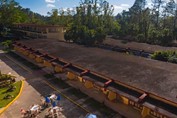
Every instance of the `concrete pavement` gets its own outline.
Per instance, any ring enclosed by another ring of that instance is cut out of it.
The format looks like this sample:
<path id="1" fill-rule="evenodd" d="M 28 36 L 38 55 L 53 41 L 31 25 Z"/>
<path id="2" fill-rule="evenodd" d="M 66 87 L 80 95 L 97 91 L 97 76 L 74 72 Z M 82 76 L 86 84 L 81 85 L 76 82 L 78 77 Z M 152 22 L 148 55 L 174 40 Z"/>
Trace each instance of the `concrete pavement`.
<path id="1" fill-rule="evenodd" d="M 83 105 L 83 107 L 87 109 L 93 113 L 95 113 L 102 118 L 112 118 L 114 117 L 119 118 L 120 116 L 115 112 L 106 107 L 102 106 L 104 107 L 99 109 L 94 105 L 95 103 L 94 102 L 86 103 L 87 100 L 88 102 L 89 97 L 83 94 L 82 94 L 73 88 L 72 89 L 69 85 L 62 83 L 61 82 L 61 81 L 54 79 L 47 79 L 43 76 L 44 72 L 40 70 L 35 70 L 28 71 L 29 68 L 28 68 L 24 66 L 24 68 L 22 67 L 12 60 L 6 57 L 5 54 L 1 53 L 0 56 L 1 61 L 0 64 L 2 64 L 2 66 L 0 66 L 0 70 L 3 70 L 4 73 L 9 72 L 9 71 L 14 75 L 18 77 L 18 80 L 26 79 L 26 81 L 24 85 L 24 89 L 21 96 L 20 96 L 18 100 L 13 103 L 4 113 L 1 117 L 4 118 L 17 118 L 21 117 L 20 113 L 20 109 L 22 108 L 27 109 L 33 104 L 38 104 L 40 103 L 40 99 L 42 96 L 46 96 L 51 93 L 59 94 L 57 93 L 59 92 L 55 90 L 58 90 L 69 96 L 69 98 L 73 100 L 77 103 Z M 61 102 L 60 103 L 63 108 L 64 106 L 64 110 L 63 114 L 68 118 L 77 118 L 85 116 L 87 113 L 84 109 L 80 108 L 75 104 L 66 98 L 62 96 Z M 40 114 L 40 118 L 44 117 L 45 113 L 44 112 Z M 48 84 L 49 84 L 55 88 L 50 87 Z M 101 103 L 96 103 L 97 106 Z M 23 69 L 26 68 L 28 69 Z"/>

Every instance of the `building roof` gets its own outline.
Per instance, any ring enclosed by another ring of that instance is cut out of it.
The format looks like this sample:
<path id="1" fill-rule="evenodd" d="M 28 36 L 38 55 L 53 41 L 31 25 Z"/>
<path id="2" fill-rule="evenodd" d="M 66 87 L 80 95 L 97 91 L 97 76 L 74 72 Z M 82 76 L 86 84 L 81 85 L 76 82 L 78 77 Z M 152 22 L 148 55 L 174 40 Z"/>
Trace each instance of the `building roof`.
<path id="1" fill-rule="evenodd" d="M 35 27 L 40 27 L 45 28 L 56 27 L 54 28 L 59 27 L 64 27 L 66 26 L 58 25 L 50 25 L 36 24 L 31 24 L 25 23 L 21 23 L 19 24 L 13 24 L 16 26 L 22 26 Z"/>

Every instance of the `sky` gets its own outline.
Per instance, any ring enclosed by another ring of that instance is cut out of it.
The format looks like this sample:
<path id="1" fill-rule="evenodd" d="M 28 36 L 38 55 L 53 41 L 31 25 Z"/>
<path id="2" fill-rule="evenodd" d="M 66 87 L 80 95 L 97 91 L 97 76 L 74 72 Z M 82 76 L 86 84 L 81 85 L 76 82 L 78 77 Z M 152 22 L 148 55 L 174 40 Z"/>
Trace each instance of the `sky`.
<path id="1" fill-rule="evenodd" d="M 42 15 L 47 15 L 47 12 L 49 12 L 53 9 L 57 9 L 62 8 L 64 9 L 71 8 L 75 7 L 79 5 L 80 0 L 14 0 L 17 2 L 23 7 L 25 8 L 29 8 L 34 12 L 38 13 Z M 114 15 L 118 14 L 116 13 L 121 13 L 123 9 L 124 10 L 128 10 L 128 8 L 130 8 L 133 4 L 135 0 L 106 0 L 112 5 L 114 5 Z M 148 0 L 147 4 L 148 3 L 150 5 L 149 1 L 151 0 Z"/>

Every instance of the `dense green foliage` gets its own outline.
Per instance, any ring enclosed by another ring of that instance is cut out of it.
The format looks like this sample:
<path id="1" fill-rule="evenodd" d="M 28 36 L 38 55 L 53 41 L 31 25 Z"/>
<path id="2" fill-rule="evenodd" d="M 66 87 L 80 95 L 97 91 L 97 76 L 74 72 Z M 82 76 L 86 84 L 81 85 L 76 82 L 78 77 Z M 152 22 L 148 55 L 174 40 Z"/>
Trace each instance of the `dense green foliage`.
<path id="1" fill-rule="evenodd" d="M 19 93 L 22 85 L 22 81 L 18 81 L 18 82 L 13 83 L 11 86 L 0 89 L 0 108 L 4 107 L 12 101 Z M 9 90 L 12 89 L 14 90 Z"/>
<path id="2" fill-rule="evenodd" d="M 177 63 L 177 53 L 174 51 L 158 51 L 156 52 L 152 55 L 151 56 L 152 60 L 153 59 L 164 61 L 175 63 Z"/>
<path id="3" fill-rule="evenodd" d="M 14 0 L 0 0 L 0 42 L 9 39 L 16 39 L 17 36 L 19 36 L 19 34 L 16 34 L 9 28 L 13 27 L 13 24 L 24 23 L 42 24 L 45 24 L 47 20 L 47 17 L 45 17 L 39 14 L 33 12 L 28 8 L 23 8 Z M 5 42 L 4 44 L 8 47 L 6 44 L 9 42 Z"/>
<path id="4" fill-rule="evenodd" d="M 12 45 L 12 40 L 8 40 L 4 41 L 0 44 L 3 45 L 5 49 L 10 49 Z"/>
<path id="5" fill-rule="evenodd" d="M 122 38 L 123 38 L 129 35 L 132 38 L 129 40 L 132 40 L 140 42 L 147 42 L 145 43 L 164 45 L 166 46 L 171 44 L 173 40 L 175 40 L 177 36 L 176 32 L 177 30 L 176 26 L 177 10 L 176 4 L 174 0 L 167 0 L 169 1 L 161 0 L 152 0 L 152 2 L 151 9 L 146 7 L 146 0 L 135 0 L 135 2 L 133 6 L 128 10 L 130 11 L 124 11 L 120 14 L 118 14 L 116 18 L 118 19 L 121 26 L 120 32 L 116 34 Z"/>
<path id="6" fill-rule="evenodd" d="M 126 39 L 134 41 L 142 42 L 167 46 L 171 45 L 174 40 L 175 40 L 177 36 L 176 31 L 177 31 L 176 24 L 177 13 L 176 4 L 173 0 L 166 1 L 162 0 L 152 0 L 151 8 L 147 8 L 146 5 L 147 5 L 146 0 L 136 0 L 133 6 L 128 11 L 124 11 L 116 16 L 116 18 L 112 17 L 113 10 L 113 6 L 110 6 L 108 2 L 100 0 L 86 0 L 83 2 L 81 2 L 80 6 L 76 8 L 76 13 L 74 14 L 72 19 L 68 22 L 69 26 L 65 35 L 65 40 L 71 40 L 78 43 L 90 45 L 95 43 L 99 43 L 103 41 L 106 36 L 111 34 L 115 37 L 119 37 L 121 39 Z"/>
<path id="7" fill-rule="evenodd" d="M 0 0 L 0 24 L 1 28 L 6 27 L 8 27 L 16 23 L 42 23 L 40 24 L 45 23 L 45 19 L 46 19 L 45 17 L 31 11 L 30 10 L 29 8 L 23 8 L 16 2 L 14 1 L 16 0 Z"/>
<path id="8" fill-rule="evenodd" d="M 23 8 L 14 0 L 0 0 L 0 36 L 6 34 L 6 32 L 3 32 L 4 28 L 11 26 L 12 24 L 19 23 L 47 24 L 57 25 L 64 26 L 67 28 L 65 35 L 65 40 L 87 45 L 91 45 L 97 43 L 101 43 L 105 39 L 106 35 L 111 35 L 117 38 L 122 39 L 126 39 L 134 41 L 167 46 L 171 44 L 177 37 L 177 29 L 176 25 L 177 13 L 177 6 L 174 0 L 152 0 L 152 5 L 147 8 L 147 0 L 136 0 L 131 8 L 127 11 L 123 11 L 115 17 L 113 15 L 114 10 L 114 6 L 109 4 L 107 0 L 81 0 L 80 5 L 75 8 L 71 9 L 72 8 L 64 9 L 54 9 L 50 12 L 48 12 L 48 16 L 43 16 L 39 14 L 33 12 L 28 8 Z"/>
<path id="9" fill-rule="evenodd" d="M 113 6 L 108 3 L 107 1 L 97 0 L 86 0 L 82 2 L 81 2 L 80 6 L 76 8 L 76 12 L 73 16 L 73 20 L 72 21 L 68 26 L 67 30 L 65 34 L 65 39 L 68 41 L 72 41 L 81 44 L 88 45 L 92 45 L 96 43 L 102 43 L 106 36 L 106 34 L 117 32 L 120 28 L 118 22 L 115 21 L 113 15 L 112 15 L 114 10 Z"/>
<path id="10" fill-rule="evenodd" d="M 73 14 L 76 12 L 72 9 L 67 8 L 69 9 L 66 10 L 62 9 L 57 10 L 59 9 L 54 9 L 50 12 L 48 12 L 48 15 L 51 17 L 49 17 L 47 22 L 46 23 L 54 25 L 67 26 L 67 24 L 71 23 L 73 19 Z"/>
<path id="11" fill-rule="evenodd" d="M 9 86 L 11 83 L 15 82 L 15 77 L 9 74 L 2 74 L 0 71 L 0 88 Z"/>

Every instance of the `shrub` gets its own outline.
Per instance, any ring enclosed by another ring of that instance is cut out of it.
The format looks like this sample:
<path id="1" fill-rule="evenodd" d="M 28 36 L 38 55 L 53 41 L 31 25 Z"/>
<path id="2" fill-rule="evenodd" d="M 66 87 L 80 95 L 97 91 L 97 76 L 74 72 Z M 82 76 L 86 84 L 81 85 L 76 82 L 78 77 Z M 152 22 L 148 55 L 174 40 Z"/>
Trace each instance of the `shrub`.
<path id="1" fill-rule="evenodd" d="M 168 29 L 164 29 L 158 30 L 154 28 L 153 28 L 149 30 L 148 35 L 148 39 L 147 43 L 154 44 L 156 44 L 166 46 L 170 45 L 172 42 L 173 41 L 172 36 L 170 33 L 170 30 Z"/>
<path id="2" fill-rule="evenodd" d="M 8 94 L 2 99 L 10 99 L 14 97 L 13 95 Z"/>
<path id="3" fill-rule="evenodd" d="M 136 39 L 136 41 L 140 42 L 144 42 L 145 40 L 145 36 L 142 34 L 138 34 L 135 39 Z"/>
<path id="4" fill-rule="evenodd" d="M 16 88 L 16 86 L 10 85 L 9 86 L 6 92 L 11 92 L 15 90 Z"/>
<path id="5" fill-rule="evenodd" d="M 7 40 L 1 43 L 4 47 L 6 49 L 7 49 L 11 48 L 12 44 L 12 40 Z"/>
<path id="6" fill-rule="evenodd" d="M 9 74 L 2 74 L 0 71 L 0 87 L 6 87 L 10 85 L 10 84 L 15 82 L 15 76 L 13 76 Z"/>
<path id="7" fill-rule="evenodd" d="M 102 27 L 98 27 L 95 29 L 89 29 L 87 26 L 83 25 L 81 26 L 75 26 L 77 27 L 72 26 L 72 28 L 67 30 L 65 34 L 65 40 L 68 41 L 72 41 L 79 44 L 88 45 L 92 45 L 96 43 L 100 43 L 103 42 L 104 38 L 105 40 L 106 34 L 103 28 Z"/>
<path id="8" fill-rule="evenodd" d="M 168 58 L 168 62 L 175 63 L 177 63 L 177 57 L 175 56 L 170 57 Z"/>
<path id="9" fill-rule="evenodd" d="M 152 55 L 151 56 L 152 59 L 161 60 L 162 61 L 166 61 L 174 63 L 177 63 L 177 55 L 175 51 L 158 51 L 156 52 Z"/>

